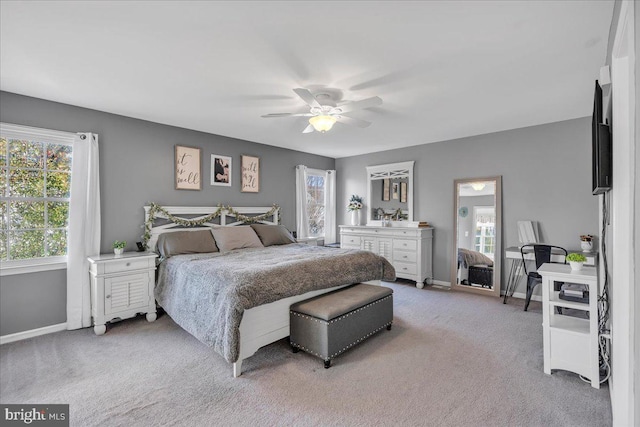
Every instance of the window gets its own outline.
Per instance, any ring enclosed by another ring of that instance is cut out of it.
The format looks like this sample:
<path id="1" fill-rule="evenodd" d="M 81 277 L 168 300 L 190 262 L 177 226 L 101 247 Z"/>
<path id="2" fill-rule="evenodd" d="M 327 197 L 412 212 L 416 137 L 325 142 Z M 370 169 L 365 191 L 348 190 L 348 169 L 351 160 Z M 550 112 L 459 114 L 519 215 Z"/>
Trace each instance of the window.
<path id="1" fill-rule="evenodd" d="M 307 170 L 306 183 L 307 202 L 306 206 L 308 218 L 308 235 L 311 237 L 323 237 L 325 229 L 325 195 L 326 171 L 321 171 Z"/>
<path id="2" fill-rule="evenodd" d="M 298 239 L 315 238 L 320 238 L 326 243 L 334 243 L 336 239 L 336 211 L 335 170 L 326 170 L 312 169 L 299 164 L 296 168 L 296 227 Z"/>
<path id="3" fill-rule="evenodd" d="M 494 207 L 476 207 L 474 209 L 475 237 L 474 243 L 476 251 L 482 253 L 491 259 L 494 260 L 495 242 L 496 237 L 495 226 L 495 211 Z"/>
<path id="4" fill-rule="evenodd" d="M 37 264 L 45 262 L 66 261 L 67 249 L 67 236 L 70 194 L 73 134 L 12 125 L 2 124 L 0 130 L 0 259 L 5 267 Z"/>

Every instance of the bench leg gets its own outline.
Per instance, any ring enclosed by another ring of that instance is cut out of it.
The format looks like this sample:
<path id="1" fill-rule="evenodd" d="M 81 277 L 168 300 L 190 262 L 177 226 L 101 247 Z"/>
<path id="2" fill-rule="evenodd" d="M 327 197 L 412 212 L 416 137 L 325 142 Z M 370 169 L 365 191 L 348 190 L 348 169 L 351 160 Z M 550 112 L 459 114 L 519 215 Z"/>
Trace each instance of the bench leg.
<path id="1" fill-rule="evenodd" d="M 329 369 L 331 365 L 331 360 L 325 360 L 324 363 L 324 367 L 325 369 Z"/>
<path id="2" fill-rule="evenodd" d="M 291 346 L 293 354 L 294 353 L 297 353 L 301 350 L 297 347 L 293 346 Z"/>
<path id="3" fill-rule="evenodd" d="M 387 326 L 387 330 L 390 331 L 392 328 L 392 324 L 390 324 Z"/>

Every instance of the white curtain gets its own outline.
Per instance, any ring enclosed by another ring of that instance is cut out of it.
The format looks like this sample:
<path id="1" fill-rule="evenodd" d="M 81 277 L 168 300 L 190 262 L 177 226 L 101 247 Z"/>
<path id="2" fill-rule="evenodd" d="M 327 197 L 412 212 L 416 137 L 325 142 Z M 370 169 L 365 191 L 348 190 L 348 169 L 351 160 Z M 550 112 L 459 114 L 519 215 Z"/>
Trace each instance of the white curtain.
<path id="1" fill-rule="evenodd" d="M 325 218 L 324 225 L 325 237 L 324 235 L 325 244 L 335 243 L 336 241 L 336 170 L 327 170 L 325 177 Z"/>
<path id="2" fill-rule="evenodd" d="M 90 133 L 78 133 L 74 139 L 73 150 L 68 240 L 67 287 L 67 329 L 77 329 L 91 326 L 90 282 L 88 256 L 99 254 L 100 248 L 101 223 L 100 210 L 98 146 L 98 135 Z"/>
<path id="3" fill-rule="evenodd" d="M 308 233 L 309 225 L 307 207 L 307 191 L 306 187 L 307 171 L 307 167 L 303 165 L 298 165 L 296 168 L 296 229 L 298 238 L 304 238 L 308 237 Z"/>

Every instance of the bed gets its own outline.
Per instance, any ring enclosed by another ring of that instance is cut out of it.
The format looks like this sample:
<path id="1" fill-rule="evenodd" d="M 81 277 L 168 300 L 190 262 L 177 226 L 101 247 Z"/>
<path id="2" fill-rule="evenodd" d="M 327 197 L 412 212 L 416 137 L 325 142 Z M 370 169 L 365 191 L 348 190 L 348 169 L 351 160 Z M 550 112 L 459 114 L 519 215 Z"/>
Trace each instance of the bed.
<path id="1" fill-rule="evenodd" d="M 212 208 L 162 207 L 161 211 L 151 206 L 145 206 L 145 231 L 147 248 L 160 251 L 161 255 L 155 292 L 157 302 L 175 322 L 202 342 L 210 346 L 232 364 L 234 377 L 241 375 L 242 361 L 255 353 L 258 348 L 289 336 L 289 307 L 293 303 L 355 283 L 395 279 L 395 271 L 386 259 L 367 251 L 341 249 L 313 246 L 290 242 L 286 244 L 274 243 L 266 232 L 280 232 L 283 227 L 278 225 L 278 210 L 273 208 Z M 196 240 L 195 235 L 206 236 L 204 229 L 214 236 L 219 252 L 207 252 L 207 242 L 200 251 L 178 251 L 167 256 L 167 241 L 180 241 L 181 235 L 188 236 L 189 242 Z M 257 244 L 251 235 L 254 230 L 259 239 Z M 195 223 L 197 227 L 184 227 L 186 223 Z M 216 212 L 220 214 L 213 220 L 207 220 Z M 249 236 L 246 241 L 237 236 Z"/>
<path id="2" fill-rule="evenodd" d="M 479 252 L 466 249 L 458 248 L 458 260 L 457 264 L 458 268 L 457 280 L 459 284 L 472 286 L 477 285 L 491 289 L 493 286 L 493 260 Z"/>

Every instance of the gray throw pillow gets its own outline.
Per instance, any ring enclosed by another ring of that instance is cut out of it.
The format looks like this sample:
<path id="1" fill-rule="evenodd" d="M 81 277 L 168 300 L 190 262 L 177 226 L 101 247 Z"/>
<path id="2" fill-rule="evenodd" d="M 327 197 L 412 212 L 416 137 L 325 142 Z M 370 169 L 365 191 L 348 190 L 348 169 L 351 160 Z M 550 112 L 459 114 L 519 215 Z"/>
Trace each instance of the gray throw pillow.
<path id="1" fill-rule="evenodd" d="M 185 254 L 202 253 L 219 252 L 214 239 L 209 229 L 204 229 L 193 231 L 181 231 L 164 233 L 159 236 L 157 244 L 158 251 L 162 257 L 167 258 L 176 255 Z"/>
<path id="2" fill-rule="evenodd" d="M 212 228 L 211 232 L 215 239 L 217 245 L 221 252 L 227 252 L 235 249 L 264 247 L 254 230 L 249 226 L 223 226 L 221 227 Z"/>
<path id="3" fill-rule="evenodd" d="M 296 243 L 296 240 L 284 226 L 280 225 L 256 224 L 251 225 L 265 247 L 273 245 L 282 245 Z"/>

